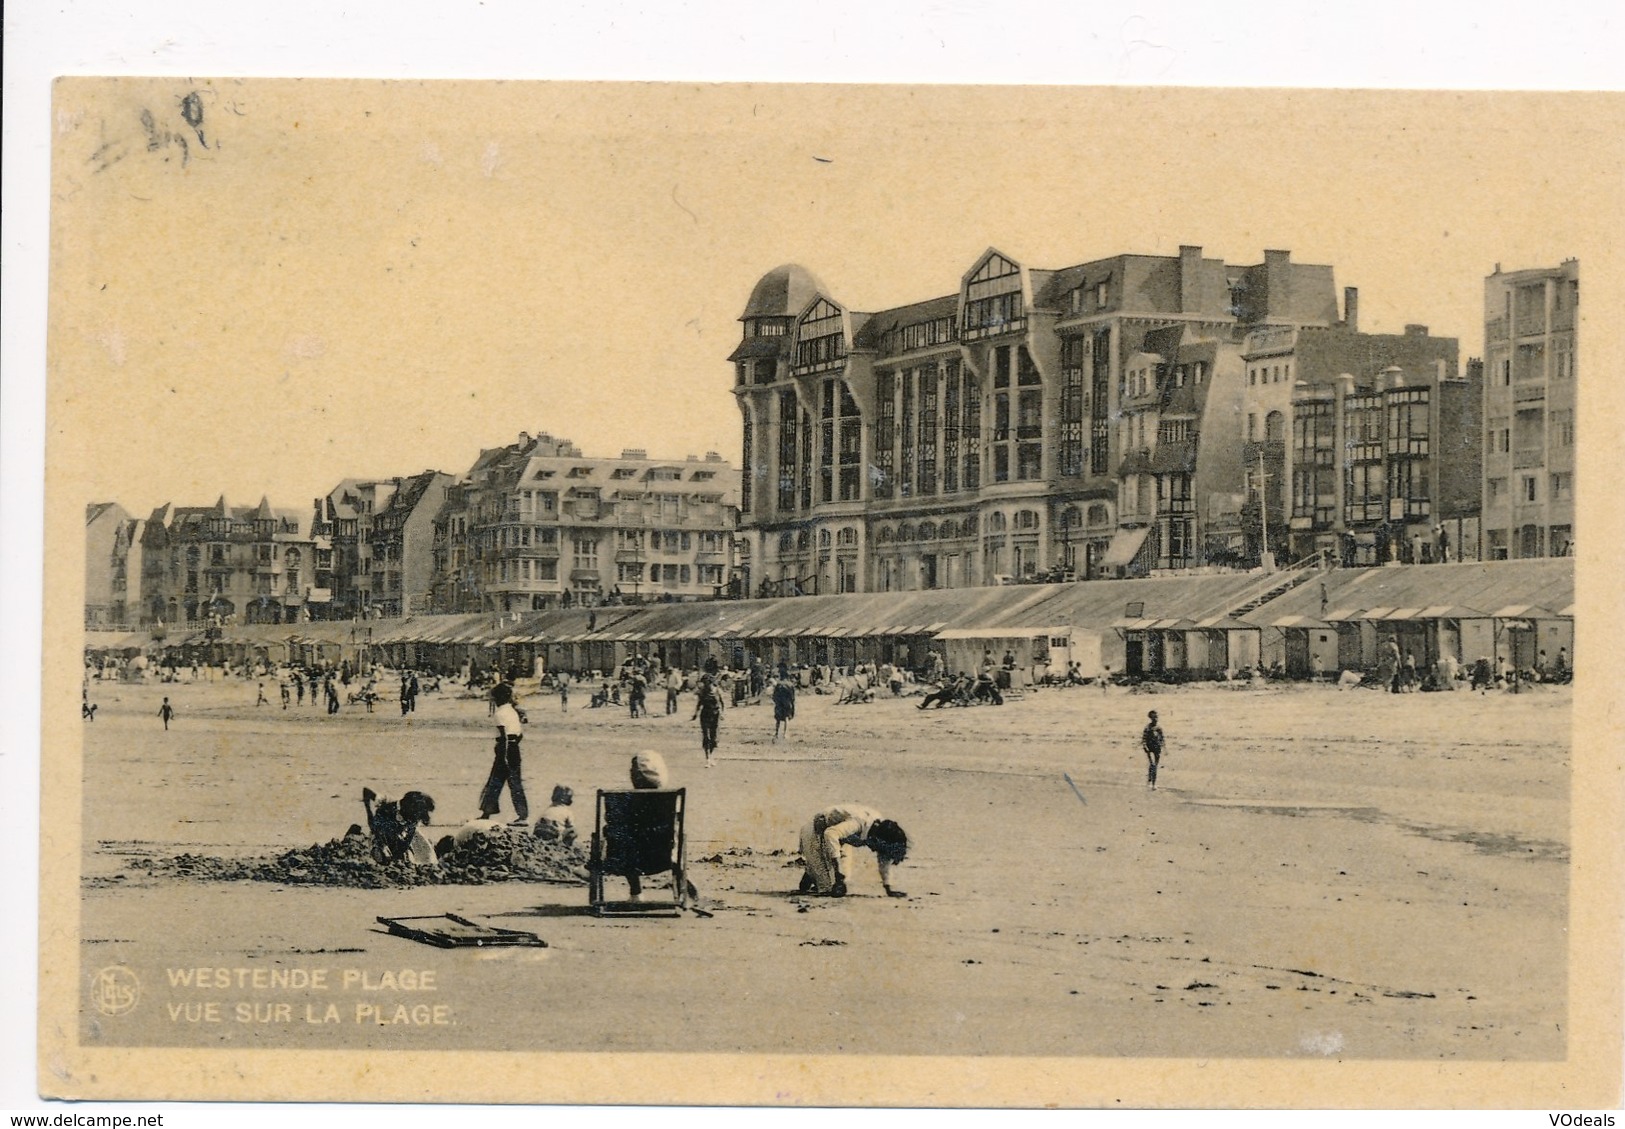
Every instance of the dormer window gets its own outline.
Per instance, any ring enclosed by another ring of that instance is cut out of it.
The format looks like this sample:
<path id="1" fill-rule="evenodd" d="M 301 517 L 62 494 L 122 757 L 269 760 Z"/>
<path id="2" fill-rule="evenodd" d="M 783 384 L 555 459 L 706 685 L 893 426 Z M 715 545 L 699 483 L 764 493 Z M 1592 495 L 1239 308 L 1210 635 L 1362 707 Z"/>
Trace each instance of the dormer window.
<path id="1" fill-rule="evenodd" d="M 841 310 L 822 297 L 807 312 L 799 327 L 795 356 L 795 366 L 798 372 L 815 372 L 841 367 L 846 354 L 845 324 Z"/>

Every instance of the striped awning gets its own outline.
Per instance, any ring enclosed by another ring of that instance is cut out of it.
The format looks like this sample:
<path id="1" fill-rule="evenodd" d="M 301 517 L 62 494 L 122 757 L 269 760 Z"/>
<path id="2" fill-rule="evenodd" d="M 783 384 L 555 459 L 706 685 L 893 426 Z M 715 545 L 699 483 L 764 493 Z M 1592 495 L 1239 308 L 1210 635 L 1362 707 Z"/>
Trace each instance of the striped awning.
<path id="1" fill-rule="evenodd" d="M 1491 618 L 1500 619 L 1545 619 L 1562 618 L 1560 614 L 1538 605 L 1509 605 L 1490 613 Z"/>
<path id="2" fill-rule="evenodd" d="M 1453 605 L 1435 605 L 1422 609 L 1415 618 L 1422 619 L 1449 619 L 1482 618 L 1484 614 L 1468 607 Z"/>
<path id="3" fill-rule="evenodd" d="M 1323 629 L 1331 629 L 1331 624 L 1306 615 L 1286 615 L 1271 621 L 1270 626 L 1281 628 Z"/>
<path id="4" fill-rule="evenodd" d="M 1323 618 L 1330 622 L 1349 621 L 1357 620 L 1362 617 L 1363 610 L 1355 607 L 1344 607 L 1323 614 Z"/>

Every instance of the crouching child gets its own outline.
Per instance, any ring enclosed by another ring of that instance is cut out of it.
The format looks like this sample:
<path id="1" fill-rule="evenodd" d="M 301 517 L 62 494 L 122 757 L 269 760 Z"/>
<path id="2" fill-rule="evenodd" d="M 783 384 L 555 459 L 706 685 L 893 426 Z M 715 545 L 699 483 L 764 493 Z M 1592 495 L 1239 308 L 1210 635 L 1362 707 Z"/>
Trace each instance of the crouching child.
<path id="1" fill-rule="evenodd" d="M 363 801 L 371 834 L 373 858 L 381 865 L 403 860 L 415 865 L 432 866 L 437 864 L 436 851 L 419 828 L 429 826 L 435 806 L 433 798 L 420 791 L 409 791 L 398 801 L 380 800 L 370 787 L 363 790 Z"/>

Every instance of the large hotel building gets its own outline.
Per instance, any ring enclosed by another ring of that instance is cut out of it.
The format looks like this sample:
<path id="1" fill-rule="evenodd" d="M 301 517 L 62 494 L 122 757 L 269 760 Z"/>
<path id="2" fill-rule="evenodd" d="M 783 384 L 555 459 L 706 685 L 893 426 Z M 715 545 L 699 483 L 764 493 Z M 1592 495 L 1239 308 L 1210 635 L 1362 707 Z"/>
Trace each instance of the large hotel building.
<path id="1" fill-rule="evenodd" d="M 1499 266 L 1486 280 L 1483 481 L 1482 517 L 1486 560 L 1573 555 L 1575 499 L 1576 347 L 1579 292 L 1579 261 L 1571 259 L 1556 267 L 1502 272 Z"/>
<path id="2" fill-rule="evenodd" d="M 1331 266 L 1293 263 L 1287 251 L 1265 251 L 1263 263 L 1234 266 L 1185 245 L 1176 256 L 1124 254 L 1062 269 L 1038 270 L 991 248 L 971 265 L 952 294 L 877 313 L 854 312 L 802 266 L 782 265 L 758 281 L 742 313 L 743 338 L 730 357 L 743 425 L 741 524 L 751 592 L 758 595 L 955 588 L 1039 578 L 1086 578 L 1257 563 L 1264 549 L 1288 551 L 1290 473 L 1286 457 L 1294 375 L 1291 355 L 1265 363 L 1265 353 L 1291 353 L 1300 330 L 1318 327 L 1355 333 L 1352 289 L 1341 320 Z M 1454 342 L 1437 358 L 1455 366 Z"/>

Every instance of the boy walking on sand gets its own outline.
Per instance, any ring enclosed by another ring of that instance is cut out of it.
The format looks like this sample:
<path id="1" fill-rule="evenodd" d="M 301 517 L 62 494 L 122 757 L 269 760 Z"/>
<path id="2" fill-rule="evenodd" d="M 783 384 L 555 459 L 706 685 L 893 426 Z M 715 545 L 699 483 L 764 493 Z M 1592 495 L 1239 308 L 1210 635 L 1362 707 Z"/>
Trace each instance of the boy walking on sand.
<path id="1" fill-rule="evenodd" d="M 169 730 L 169 723 L 175 712 L 169 701 L 168 697 L 164 697 L 158 715 L 162 720 L 165 731 Z"/>
<path id="2" fill-rule="evenodd" d="M 1147 782 L 1150 789 L 1155 790 L 1158 770 L 1165 743 L 1164 734 L 1159 724 L 1157 711 L 1153 710 L 1148 712 L 1148 722 L 1142 732 L 1142 746 L 1148 761 L 1148 773 Z"/>

